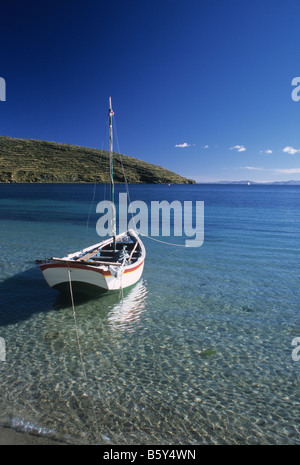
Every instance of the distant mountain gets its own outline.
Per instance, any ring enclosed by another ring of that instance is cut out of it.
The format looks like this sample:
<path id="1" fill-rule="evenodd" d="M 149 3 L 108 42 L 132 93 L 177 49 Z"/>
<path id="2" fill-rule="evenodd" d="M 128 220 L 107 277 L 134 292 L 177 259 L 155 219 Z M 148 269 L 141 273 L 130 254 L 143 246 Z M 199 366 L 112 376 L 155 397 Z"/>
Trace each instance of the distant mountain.
<path id="1" fill-rule="evenodd" d="M 300 185 L 300 181 L 295 180 L 292 180 L 288 181 L 280 181 L 272 182 L 269 184 L 275 185 L 273 184 L 282 185 Z"/>
<path id="2" fill-rule="evenodd" d="M 300 181 L 295 180 L 285 181 L 264 182 L 258 182 L 247 180 L 244 180 L 240 181 L 222 181 L 207 183 L 198 183 L 201 184 L 228 184 L 233 185 L 231 184 L 242 185 L 252 184 L 259 185 L 300 185 Z"/>
<path id="3" fill-rule="evenodd" d="M 0 182 L 37 183 L 89 183 L 94 182 L 109 183 L 109 153 L 106 151 L 79 146 L 39 140 L 11 138 L 2 136 L 0 140 Z M 119 154 L 114 153 L 114 182 L 119 183 L 124 183 L 123 167 L 128 183 L 179 184 L 197 184 L 194 180 L 185 178 L 171 171 L 161 167 L 123 154 L 121 163 Z"/>
<path id="4" fill-rule="evenodd" d="M 246 180 L 243 180 L 239 181 L 220 181 L 215 184 L 250 184 L 248 183 L 253 184 L 255 183 L 252 181 Z"/>

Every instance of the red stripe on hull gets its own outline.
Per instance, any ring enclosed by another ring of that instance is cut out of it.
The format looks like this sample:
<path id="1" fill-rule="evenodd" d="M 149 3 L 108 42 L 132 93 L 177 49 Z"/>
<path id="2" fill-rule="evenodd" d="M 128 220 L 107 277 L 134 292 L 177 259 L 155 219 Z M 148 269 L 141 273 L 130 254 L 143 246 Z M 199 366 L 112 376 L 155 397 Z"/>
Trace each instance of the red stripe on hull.
<path id="1" fill-rule="evenodd" d="M 65 264 L 52 264 L 40 265 L 41 272 L 49 268 L 71 268 L 82 269 L 92 271 L 94 271 L 101 274 L 105 276 L 111 276 L 111 275 L 110 271 L 106 271 L 99 269 L 94 268 L 96 267 L 82 265 L 75 263 L 71 263 L 67 265 Z M 140 267 L 144 262 L 143 260 L 140 264 L 134 267 L 124 271 L 124 274 L 134 271 Z"/>

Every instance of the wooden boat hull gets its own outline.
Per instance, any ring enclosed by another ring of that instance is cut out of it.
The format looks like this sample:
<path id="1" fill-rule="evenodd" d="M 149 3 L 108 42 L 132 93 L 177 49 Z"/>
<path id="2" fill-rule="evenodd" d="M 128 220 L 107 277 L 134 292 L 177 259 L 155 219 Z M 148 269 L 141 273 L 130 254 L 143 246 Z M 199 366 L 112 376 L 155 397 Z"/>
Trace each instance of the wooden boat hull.
<path id="1" fill-rule="evenodd" d="M 140 257 L 132 263 L 117 267 L 110 264 L 93 266 L 87 262 L 74 261 L 73 257 L 76 253 L 61 259 L 51 259 L 38 264 L 43 274 L 46 281 L 50 287 L 63 291 L 69 291 L 71 282 L 73 292 L 81 293 L 90 295 L 116 291 L 127 288 L 135 284 L 141 277 L 144 269 L 145 253 L 145 249 L 142 242 L 134 231 L 130 231 L 130 236 L 139 242 Z M 111 240 L 107 240 L 88 248 L 82 251 L 86 253 L 105 244 L 109 244 Z"/>
<path id="2" fill-rule="evenodd" d="M 113 276 L 109 270 L 100 269 L 99 267 L 87 266 L 74 264 L 64 265 L 66 264 L 51 263 L 43 265 L 39 265 L 45 279 L 49 286 L 60 290 L 69 289 L 69 269 L 70 272 L 72 287 L 75 291 L 81 289 L 84 293 L 84 289 L 94 291 L 101 291 L 105 292 L 109 291 L 118 290 L 122 288 L 126 288 L 136 283 L 142 275 L 144 266 L 144 261 L 139 264 L 131 267 L 129 266 L 125 269 L 121 277 Z"/>

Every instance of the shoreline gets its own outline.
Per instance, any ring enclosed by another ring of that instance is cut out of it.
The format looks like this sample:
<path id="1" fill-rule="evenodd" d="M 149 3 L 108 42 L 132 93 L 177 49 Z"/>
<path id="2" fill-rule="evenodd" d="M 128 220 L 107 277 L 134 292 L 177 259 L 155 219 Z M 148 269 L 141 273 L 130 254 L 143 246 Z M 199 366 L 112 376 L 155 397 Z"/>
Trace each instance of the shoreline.
<path id="1" fill-rule="evenodd" d="M 10 427 L 6 427 L 0 426 L 0 445 L 68 445 L 65 443 L 53 440 L 49 438 L 18 431 L 15 430 Z"/>

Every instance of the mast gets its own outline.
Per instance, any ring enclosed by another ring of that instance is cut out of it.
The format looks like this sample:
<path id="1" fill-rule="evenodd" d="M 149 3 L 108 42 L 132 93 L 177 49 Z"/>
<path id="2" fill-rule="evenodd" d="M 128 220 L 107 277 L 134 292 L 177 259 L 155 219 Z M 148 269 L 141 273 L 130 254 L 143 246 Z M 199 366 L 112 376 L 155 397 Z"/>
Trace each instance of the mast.
<path id="1" fill-rule="evenodd" d="M 112 107 L 111 97 L 109 97 L 109 142 L 110 164 L 110 192 L 112 212 L 112 224 L 113 242 L 113 246 L 115 252 L 116 250 L 116 216 L 114 200 L 114 192 L 113 169 L 113 136 L 112 117 L 114 114 Z"/>

